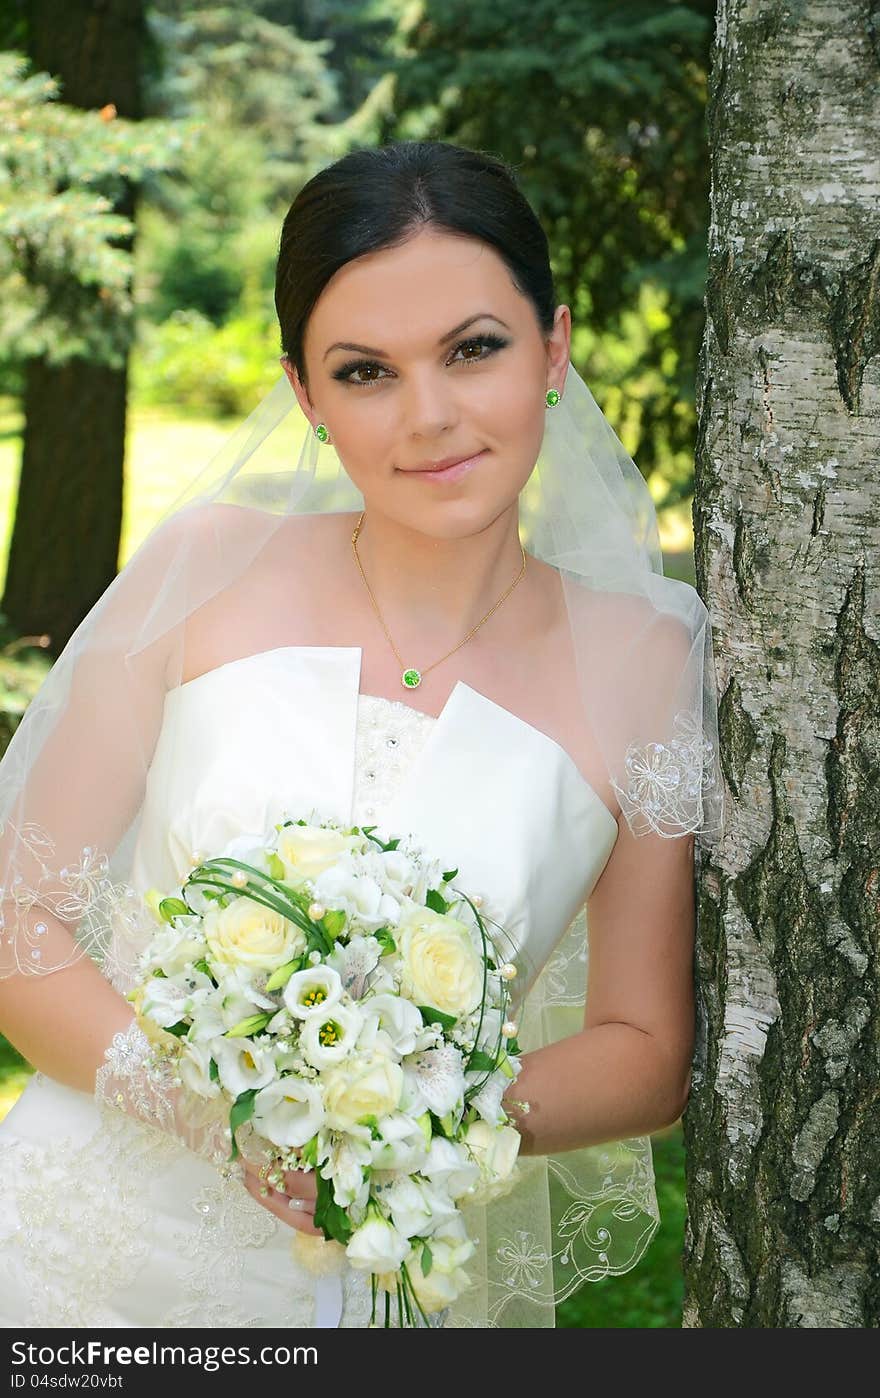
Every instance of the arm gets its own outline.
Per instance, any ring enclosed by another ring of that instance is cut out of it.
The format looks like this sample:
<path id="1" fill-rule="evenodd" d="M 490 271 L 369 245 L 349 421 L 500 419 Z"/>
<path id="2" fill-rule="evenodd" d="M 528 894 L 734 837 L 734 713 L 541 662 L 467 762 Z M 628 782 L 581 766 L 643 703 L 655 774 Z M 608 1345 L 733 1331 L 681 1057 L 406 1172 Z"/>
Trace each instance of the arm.
<path id="1" fill-rule="evenodd" d="M 522 1135 L 522 1155 L 558 1152 L 653 1132 L 676 1121 L 687 1101 L 694 1039 L 693 962 L 695 915 L 692 836 L 670 839 L 653 834 L 635 837 L 624 820 L 614 849 L 587 904 L 589 967 L 584 1029 L 523 1056 L 523 1068 L 504 1101 Z M 523 1099 L 531 1105 L 526 1115 L 511 1103 Z"/>
<path id="2" fill-rule="evenodd" d="M 168 578 L 181 561 L 179 522 L 173 519 L 148 540 L 100 600 L 92 617 L 71 639 L 24 716 L 0 763 L 0 882 L 0 1028 L 36 1069 L 71 1087 L 113 1102 L 113 1107 L 166 1128 L 196 1150 L 207 1144 L 206 1133 L 189 1129 L 180 1112 L 182 1098 L 173 1082 L 157 1083 L 147 1077 L 145 1041 L 134 1032 L 132 1008 L 87 952 L 106 953 L 112 939 L 115 877 L 102 873 L 99 858 L 112 855 L 140 809 L 152 756 L 162 724 L 169 657 L 181 637 L 179 629 L 167 626 L 150 645 L 136 651 L 132 645 Z M 127 1035 L 128 1055 L 121 1056 L 116 1035 Z"/>

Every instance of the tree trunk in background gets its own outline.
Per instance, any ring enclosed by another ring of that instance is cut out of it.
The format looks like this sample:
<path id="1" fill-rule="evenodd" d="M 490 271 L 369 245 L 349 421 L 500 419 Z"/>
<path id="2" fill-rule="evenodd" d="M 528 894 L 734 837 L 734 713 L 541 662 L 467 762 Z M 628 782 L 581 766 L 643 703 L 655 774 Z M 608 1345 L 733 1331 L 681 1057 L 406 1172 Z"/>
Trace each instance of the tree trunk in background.
<path id="1" fill-rule="evenodd" d="M 2 609 L 19 634 L 49 633 L 49 650 L 56 658 L 81 620 L 117 573 L 122 516 L 127 384 L 127 370 L 75 358 L 58 367 L 36 358 L 25 363 L 24 430 L 21 475 Z M 109 0 L 97 7 L 92 0 L 29 0 L 28 11 L 28 54 L 36 70 L 45 70 L 61 81 L 60 103 L 96 111 L 112 102 L 121 118 L 138 119 L 141 115 L 139 72 L 144 30 L 143 0 Z M 115 211 L 134 218 L 135 192 L 129 185 L 125 197 L 114 205 Z M 95 315 L 106 316 L 96 288 Z"/>
<path id="2" fill-rule="evenodd" d="M 880 595 L 880 99 L 876 10 L 856 0 L 816 0 L 809 4 L 721 0 L 713 59 L 709 122 L 713 185 L 706 329 L 698 387 L 700 413 L 695 520 L 697 581 L 717 628 L 723 757 L 731 796 L 726 840 L 700 872 L 697 972 L 700 1019 L 691 1098 L 683 1119 L 689 1211 L 684 1258 L 686 1327 L 876 1327 L 880 1321 L 880 1054 L 878 1044 L 878 926 L 880 922 Z"/>

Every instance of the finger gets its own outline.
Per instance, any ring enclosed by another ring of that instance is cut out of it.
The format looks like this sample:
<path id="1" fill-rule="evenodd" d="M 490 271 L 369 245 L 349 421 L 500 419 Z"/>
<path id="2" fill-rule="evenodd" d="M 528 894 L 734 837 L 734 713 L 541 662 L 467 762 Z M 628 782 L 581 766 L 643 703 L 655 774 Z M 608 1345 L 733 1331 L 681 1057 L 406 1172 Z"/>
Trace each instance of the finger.
<path id="1" fill-rule="evenodd" d="M 248 1192 L 261 1204 L 287 1225 L 307 1233 L 323 1236 L 322 1230 L 316 1227 L 313 1222 L 314 1209 L 307 1201 L 301 1209 L 290 1209 L 288 1197 L 269 1186 L 266 1194 L 262 1194 L 262 1182 L 250 1176 L 246 1181 Z"/>

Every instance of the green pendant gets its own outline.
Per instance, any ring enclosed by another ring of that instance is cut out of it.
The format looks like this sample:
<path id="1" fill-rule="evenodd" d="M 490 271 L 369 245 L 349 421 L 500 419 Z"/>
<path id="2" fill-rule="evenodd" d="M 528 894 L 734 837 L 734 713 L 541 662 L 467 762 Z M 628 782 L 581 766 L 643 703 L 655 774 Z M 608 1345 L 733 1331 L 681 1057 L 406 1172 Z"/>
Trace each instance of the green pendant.
<path id="1" fill-rule="evenodd" d="M 420 672 L 414 668 L 409 668 L 402 673 L 402 682 L 405 687 L 410 688 L 416 688 L 420 683 L 422 678 Z"/>

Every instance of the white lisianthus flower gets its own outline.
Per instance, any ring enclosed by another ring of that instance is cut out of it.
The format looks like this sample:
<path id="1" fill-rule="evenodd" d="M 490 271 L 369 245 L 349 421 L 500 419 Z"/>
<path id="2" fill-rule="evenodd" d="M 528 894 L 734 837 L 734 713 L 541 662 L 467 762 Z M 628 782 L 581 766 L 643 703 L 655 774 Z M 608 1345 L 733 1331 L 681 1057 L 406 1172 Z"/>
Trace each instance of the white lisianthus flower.
<path id="1" fill-rule="evenodd" d="M 200 926 L 195 920 L 183 922 L 179 919 L 177 925 L 172 926 L 163 922 L 159 929 L 151 939 L 145 964 L 145 970 L 161 969 L 167 977 L 172 977 L 183 971 L 205 955 L 206 945 Z"/>
<path id="2" fill-rule="evenodd" d="M 241 1037 L 231 1038 L 220 1037 L 209 1042 L 210 1052 L 217 1064 L 220 1081 L 225 1088 L 234 1098 L 247 1089 L 264 1087 L 274 1080 L 276 1071 L 271 1048 Z"/>
<path id="3" fill-rule="evenodd" d="M 210 1074 L 211 1049 L 208 1044 L 192 1042 L 187 1040 L 183 1042 L 178 1069 L 181 1079 L 186 1086 L 202 1098 L 212 1098 L 220 1095 L 221 1090 L 218 1082 L 211 1079 Z"/>
<path id="4" fill-rule="evenodd" d="M 238 860 L 251 865 L 265 873 L 269 873 L 269 863 L 265 840 L 264 836 L 256 836 L 252 833 L 246 833 L 230 839 L 223 847 L 219 853 L 224 857 Z"/>
<path id="5" fill-rule="evenodd" d="M 384 1030 L 391 1042 L 395 1052 L 402 1057 L 413 1053 L 423 1029 L 422 1017 L 418 1009 L 411 1002 L 396 995 L 381 993 L 365 997 L 359 1002 L 365 1023 L 365 1034 L 362 1044 L 374 1037 L 376 1028 Z"/>
<path id="6" fill-rule="evenodd" d="M 287 963 L 306 948 L 305 935 L 299 927 L 281 914 L 256 902 L 245 895 L 236 899 L 225 908 L 216 908 L 204 914 L 203 925 L 211 959 L 215 961 L 244 967 L 251 971 L 272 971 Z"/>
<path id="7" fill-rule="evenodd" d="M 303 1056 L 310 1065 L 320 1070 L 347 1058 L 355 1048 L 362 1025 L 362 1018 L 356 1007 L 349 1008 L 337 1002 L 329 1006 L 321 1005 L 309 1013 L 302 1022 L 299 1044 Z"/>
<path id="8" fill-rule="evenodd" d="M 521 1141 L 520 1133 L 513 1127 L 507 1125 L 494 1127 L 481 1119 L 470 1124 L 465 1131 L 462 1141 L 480 1168 L 481 1180 L 466 1202 L 487 1202 L 506 1194 L 516 1180 L 515 1169 Z"/>
<path id="9" fill-rule="evenodd" d="M 315 1084 L 292 1075 L 272 1082 L 255 1096 L 252 1121 L 256 1131 L 278 1146 L 289 1147 L 302 1147 L 323 1125 L 325 1117 L 320 1088 Z"/>
<path id="10" fill-rule="evenodd" d="M 323 1178 L 332 1179 L 335 1202 L 342 1208 L 348 1208 L 354 1205 L 365 1208 L 369 1199 L 370 1181 L 366 1168 L 372 1163 L 369 1141 L 360 1140 L 350 1135 L 330 1132 L 331 1139 L 326 1160 L 320 1171 Z"/>
<path id="11" fill-rule="evenodd" d="M 344 909 L 348 915 L 355 918 L 368 932 L 372 932 L 386 923 L 396 919 L 400 910 L 397 901 L 385 893 L 378 882 L 366 873 L 340 863 L 324 871 L 314 882 L 314 895 L 317 900 L 329 906 Z"/>
<path id="12" fill-rule="evenodd" d="M 451 1303 L 470 1285 L 472 1280 L 464 1270 L 464 1265 L 475 1252 L 475 1244 L 467 1235 L 461 1214 L 457 1211 L 431 1238 L 430 1247 L 432 1258 L 431 1267 L 426 1277 L 421 1271 L 421 1249 L 413 1249 L 412 1256 L 413 1265 L 408 1266 L 409 1275 L 419 1303 L 428 1312 L 442 1309 Z"/>
<path id="13" fill-rule="evenodd" d="M 427 906 L 405 911 L 396 930 L 396 938 L 401 964 L 401 987 L 404 994 L 420 1005 L 430 1006 L 455 1016 L 468 1013 L 481 1002 L 483 986 L 483 962 L 474 945 L 471 933 L 465 924 L 447 914 L 440 914 Z"/>
<path id="14" fill-rule="evenodd" d="M 433 1183 L 440 1185 L 453 1200 L 460 1198 L 477 1185 L 481 1176 L 479 1164 L 462 1145 L 436 1135 L 431 1141 L 426 1160 L 420 1167 L 420 1173 Z"/>
<path id="15" fill-rule="evenodd" d="M 389 1213 L 391 1220 L 400 1233 L 408 1238 L 414 1235 L 423 1235 L 430 1231 L 432 1224 L 431 1205 L 417 1180 L 407 1175 L 393 1179 L 383 1190 L 381 1197 L 382 1207 Z"/>
<path id="16" fill-rule="evenodd" d="M 340 857 L 358 846 L 359 836 L 345 836 L 342 832 L 313 825 L 291 824 L 282 828 L 278 833 L 277 852 L 285 867 L 286 880 L 298 885 L 308 880 L 317 880 L 323 871 L 334 865 Z"/>
<path id="17" fill-rule="evenodd" d="M 409 1173 L 420 1170 L 428 1149 L 425 1134 L 418 1120 L 403 1112 L 393 1112 L 379 1119 L 378 1124 L 379 1137 L 371 1141 L 371 1156 L 374 1169 L 401 1171 Z"/>
<path id="18" fill-rule="evenodd" d="M 345 1130 L 365 1117 L 380 1117 L 395 1110 L 399 1102 L 403 1084 L 403 1073 L 399 1064 L 383 1054 L 372 1053 L 363 1057 L 359 1055 L 324 1071 L 323 1079 L 328 1124 L 338 1130 Z"/>
<path id="19" fill-rule="evenodd" d="M 506 1115 L 502 1105 L 502 1096 L 513 1081 L 497 1069 L 476 1093 L 469 1098 L 470 1104 L 476 1108 L 481 1118 L 491 1126 L 496 1127 L 505 1123 Z M 475 1081 L 480 1081 L 484 1074 L 475 1072 L 466 1074 L 468 1085 Z"/>
<path id="20" fill-rule="evenodd" d="M 362 1270 L 385 1272 L 397 1270 L 409 1252 L 409 1241 L 373 1207 L 368 1212 L 365 1222 L 353 1231 L 345 1251 L 352 1266 Z"/>
<path id="21" fill-rule="evenodd" d="M 377 851 L 377 855 L 381 862 L 383 879 L 391 888 L 392 893 L 399 898 L 403 895 L 410 897 L 413 887 L 419 876 L 417 862 L 399 845 L 396 850 Z"/>
<path id="22" fill-rule="evenodd" d="M 461 1104 L 465 1088 L 462 1054 L 453 1044 L 445 1044 L 440 1047 L 425 1050 L 404 1060 L 403 1067 L 405 1076 L 412 1079 L 426 1106 L 439 1117 L 443 1117 Z"/>
<path id="23" fill-rule="evenodd" d="M 326 1009 L 339 1001 L 344 986 L 338 972 L 328 965 L 320 963 L 293 973 L 285 984 L 282 995 L 285 1004 L 292 1014 L 303 1020 L 317 1008 Z"/>

